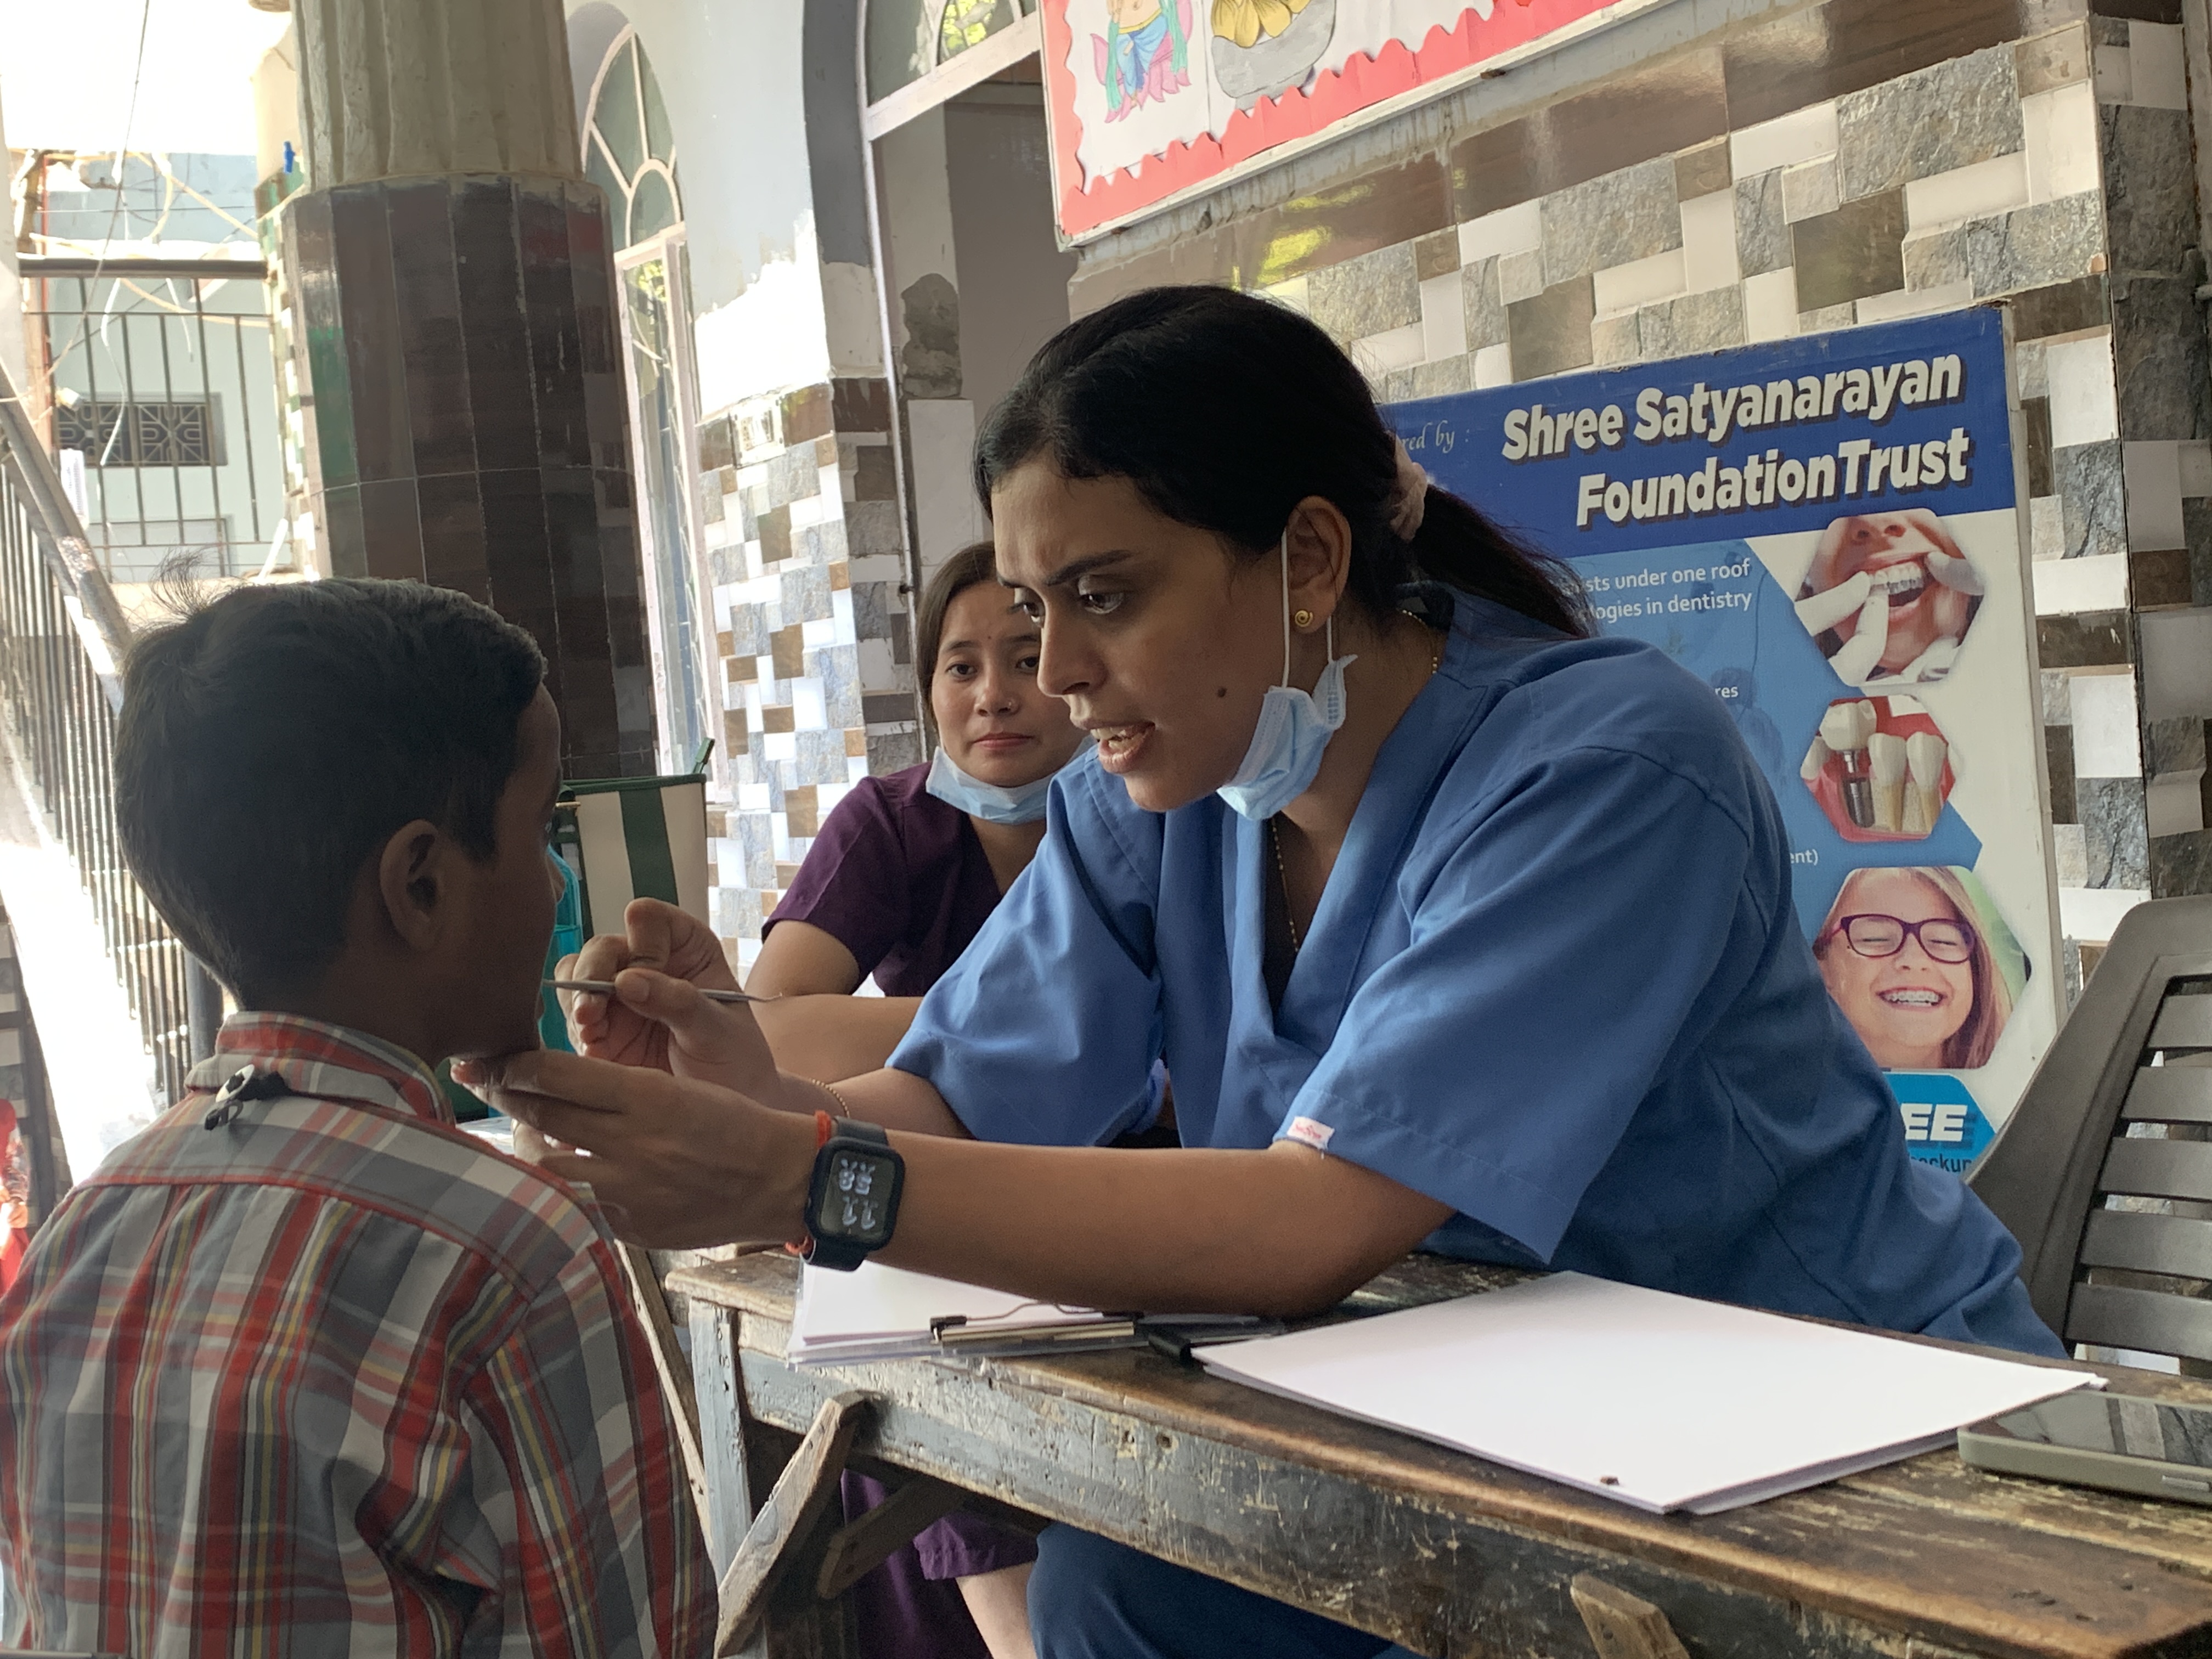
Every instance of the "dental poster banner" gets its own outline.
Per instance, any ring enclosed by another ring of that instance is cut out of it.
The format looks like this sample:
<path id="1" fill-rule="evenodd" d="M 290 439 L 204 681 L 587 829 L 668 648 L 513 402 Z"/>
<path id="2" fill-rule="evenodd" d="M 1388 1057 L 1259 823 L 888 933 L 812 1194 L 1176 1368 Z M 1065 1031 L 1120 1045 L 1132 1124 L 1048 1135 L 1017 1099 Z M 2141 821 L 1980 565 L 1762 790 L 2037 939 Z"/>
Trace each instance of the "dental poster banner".
<path id="1" fill-rule="evenodd" d="M 1650 0 L 1042 0 L 1042 50 L 1056 213 L 1062 234 L 1078 242 L 1200 187 L 1214 185 L 1249 167 L 1281 159 L 1304 142 L 1371 119 L 1658 3 Z M 1246 282 L 1273 280 L 1249 272 Z"/>
<path id="2" fill-rule="evenodd" d="M 1656 643 L 1714 690 L 1771 782 L 1790 833 L 1795 903 L 1832 994 L 1889 1077 L 1914 1156 L 1963 1173 L 2015 1106 L 2060 1020 L 2056 931 L 2043 807 L 2042 744 L 2002 314 L 1986 308 L 1621 369 L 1581 374 L 1394 406 L 1388 414 L 1410 450 L 1436 480 L 1574 563 L 1604 629 Z"/>

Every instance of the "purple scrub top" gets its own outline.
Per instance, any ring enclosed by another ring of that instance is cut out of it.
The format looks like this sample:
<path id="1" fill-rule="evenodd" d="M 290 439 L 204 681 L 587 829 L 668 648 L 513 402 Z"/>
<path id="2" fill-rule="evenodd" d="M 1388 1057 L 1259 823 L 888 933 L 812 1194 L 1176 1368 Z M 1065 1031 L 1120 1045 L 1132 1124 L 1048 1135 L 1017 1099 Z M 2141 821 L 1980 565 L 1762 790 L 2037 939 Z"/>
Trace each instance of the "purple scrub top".
<path id="1" fill-rule="evenodd" d="M 764 926 L 763 936 L 783 921 L 805 921 L 837 939 L 887 997 L 917 997 L 926 994 L 972 941 L 1000 899 L 997 881 L 967 814 L 927 793 L 927 764 L 863 779 L 831 810 L 791 887 Z"/>

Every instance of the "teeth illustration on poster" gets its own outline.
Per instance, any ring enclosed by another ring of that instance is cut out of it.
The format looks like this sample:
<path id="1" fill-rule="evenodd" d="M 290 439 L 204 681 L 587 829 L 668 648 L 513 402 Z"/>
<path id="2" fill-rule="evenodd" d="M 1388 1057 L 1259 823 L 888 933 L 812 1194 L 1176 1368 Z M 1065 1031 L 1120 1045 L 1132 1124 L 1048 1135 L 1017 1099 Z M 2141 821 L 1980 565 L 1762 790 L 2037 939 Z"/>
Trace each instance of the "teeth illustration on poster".
<path id="1" fill-rule="evenodd" d="M 1790 836 L 1794 902 L 1832 995 L 1890 1079 L 1911 1155 L 1963 1174 L 2011 1113 L 2057 1029 L 2060 1009 L 2032 629 L 2002 313 L 1983 309 L 1393 405 L 1386 415 L 1431 477 L 1574 566 L 1601 629 L 1654 642 L 1714 689 L 1772 786 Z"/>

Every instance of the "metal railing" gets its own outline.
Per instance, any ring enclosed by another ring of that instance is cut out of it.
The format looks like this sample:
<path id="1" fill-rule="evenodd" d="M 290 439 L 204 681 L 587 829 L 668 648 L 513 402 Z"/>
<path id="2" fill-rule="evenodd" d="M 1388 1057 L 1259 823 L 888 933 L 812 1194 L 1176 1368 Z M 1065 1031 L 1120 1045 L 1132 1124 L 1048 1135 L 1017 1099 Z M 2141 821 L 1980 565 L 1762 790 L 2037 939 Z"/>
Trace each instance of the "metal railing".
<path id="1" fill-rule="evenodd" d="M 249 259 L 85 258 L 29 256 L 21 259 L 29 338 L 45 360 L 33 373 L 50 394 L 52 431 L 46 434 L 99 564 L 112 582 L 145 582 L 181 555 L 208 577 L 251 574 L 261 562 L 284 510 L 277 365 L 270 347 L 264 264 Z"/>
<path id="2" fill-rule="evenodd" d="M 210 1051 L 219 1001 L 212 981 L 161 919 L 125 864 L 116 823 L 112 760 L 122 663 L 132 631 L 85 538 L 81 523 L 3 369 L 0 369 L 0 701 L 37 809 L 52 835 L 72 854 L 103 933 L 103 943 L 154 1060 L 163 1097 L 175 1099 L 196 1055 Z"/>

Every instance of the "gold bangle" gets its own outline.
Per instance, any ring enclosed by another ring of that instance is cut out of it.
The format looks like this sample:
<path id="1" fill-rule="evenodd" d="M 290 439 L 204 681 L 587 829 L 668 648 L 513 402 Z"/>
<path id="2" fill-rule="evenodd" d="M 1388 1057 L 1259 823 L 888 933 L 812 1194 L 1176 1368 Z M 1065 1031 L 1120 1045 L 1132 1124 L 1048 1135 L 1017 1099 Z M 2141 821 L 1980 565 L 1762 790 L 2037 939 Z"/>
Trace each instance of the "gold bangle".
<path id="1" fill-rule="evenodd" d="M 850 1121 L 852 1115 L 848 1104 L 836 1090 L 828 1083 L 816 1080 L 816 1085 L 830 1095 L 836 1105 L 838 1116 Z"/>

